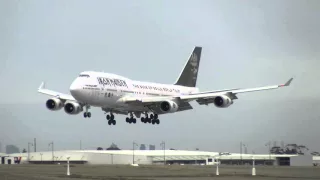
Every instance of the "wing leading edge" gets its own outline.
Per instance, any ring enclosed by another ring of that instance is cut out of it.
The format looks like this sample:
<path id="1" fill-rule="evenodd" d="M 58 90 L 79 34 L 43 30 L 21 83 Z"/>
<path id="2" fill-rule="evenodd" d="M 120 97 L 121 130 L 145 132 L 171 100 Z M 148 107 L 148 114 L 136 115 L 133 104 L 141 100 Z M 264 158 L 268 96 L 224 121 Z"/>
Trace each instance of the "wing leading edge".
<path id="1" fill-rule="evenodd" d="M 42 82 L 38 89 L 38 92 L 43 94 L 51 96 L 64 100 L 77 101 L 73 98 L 74 97 L 68 94 L 61 93 L 47 89 L 45 87 L 45 82 Z"/>

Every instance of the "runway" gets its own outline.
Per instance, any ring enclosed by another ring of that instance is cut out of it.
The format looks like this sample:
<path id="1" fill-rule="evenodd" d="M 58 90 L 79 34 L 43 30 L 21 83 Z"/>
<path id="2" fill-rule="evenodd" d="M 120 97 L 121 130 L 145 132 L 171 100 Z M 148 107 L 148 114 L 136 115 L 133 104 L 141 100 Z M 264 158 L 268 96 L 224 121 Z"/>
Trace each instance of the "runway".
<path id="1" fill-rule="evenodd" d="M 95 180 L 145 180 L 194 180 L 198 179 L 203 180 L 215 179 L 232 180 L 258 179 L 265 180 L 312 180 L 320 179 L 320 167 L 282 167 L 276 166 L 272 167 L 260 166 L 256 167 L 257 176 L 251 176 L 251 166 L 219 166 L 219 176 L 216 176 L 216 166 L 191 166 L 183 165 L 185 166 L 177 165 L 165 166 L 161 165 L 132 167 L 133 166 L 115 165 L 104 166 L 96 165 L 70 165 L 70 176 L 66 176 L 67 169 L 65 164 L 61 165 L 0 165 L 0 180 L 61 180 L 65 179 L 82 180 L 86 180 L 90 179 Z"/>

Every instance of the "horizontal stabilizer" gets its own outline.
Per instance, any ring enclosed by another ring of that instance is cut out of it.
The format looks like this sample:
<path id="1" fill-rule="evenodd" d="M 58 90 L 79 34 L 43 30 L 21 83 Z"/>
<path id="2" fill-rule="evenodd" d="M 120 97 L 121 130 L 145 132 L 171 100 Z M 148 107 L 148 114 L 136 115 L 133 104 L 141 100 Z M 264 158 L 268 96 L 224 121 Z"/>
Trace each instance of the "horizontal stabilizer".
<path id="1" fill-rule="evenodd" d="M 284 84 L 279 86 L 290 86 L 291 82 L 292 82 L 293 78 L 291 78 Z"/>

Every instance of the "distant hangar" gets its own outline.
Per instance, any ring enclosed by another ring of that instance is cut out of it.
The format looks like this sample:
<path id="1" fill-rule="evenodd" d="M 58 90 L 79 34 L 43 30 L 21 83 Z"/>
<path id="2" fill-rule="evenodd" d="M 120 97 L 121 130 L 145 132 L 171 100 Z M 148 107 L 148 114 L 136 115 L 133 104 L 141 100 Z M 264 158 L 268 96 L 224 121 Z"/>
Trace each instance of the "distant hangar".
<path id="1" fill-rule="evenodd" d="M 35 163 L 51 164 L 54 163 L 66 163 L 67 159 L 66 157 L 70 155 L 70 163 L 85 164 L 160 164 L 191 164 L 212 165 L 216 164 L 218 159 L 221 164 L 239 165 L 240 164 L 252 164 L 252 158 L 255 158 L 255 165 L 271 165 L 292 166 L 299 165 L 299 162 L 303 162 L 307 165 L 313 166 L 316 161 L 320 160 L 318 157 L 310 156 L 289 155 L 261 154 L 250 154 L 228 153 L 222 154 L 218 152 L 196 151 L 172 150 L 98 150 L 69 150 L 65 151 L 57 151 L 35 152 L 26 153 L 6 154 L 0 154 L 1 159 L 0 164 L 12 164 Z M 304 161 L 300 159 L 305 159 Z"/>

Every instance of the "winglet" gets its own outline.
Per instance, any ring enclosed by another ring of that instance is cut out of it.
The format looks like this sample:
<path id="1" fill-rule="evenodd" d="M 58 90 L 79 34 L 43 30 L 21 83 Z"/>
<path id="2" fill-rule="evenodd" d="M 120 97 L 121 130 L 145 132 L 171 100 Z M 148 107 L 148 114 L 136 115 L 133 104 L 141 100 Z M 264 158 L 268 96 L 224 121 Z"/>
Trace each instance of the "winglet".
<path id="1" fill-rule="evenodd" d="M 45 88 L 45 82 L 42 82 L 38 89 L 39 90 Z"/>
<path id="2" fill-rule="evenodd" d="M 280 87 L 289 86 L 291 83 L 293 79 L 294 78 L 290 78 L 285 84 L 281 85 L 280 86 Z"/>

